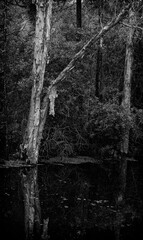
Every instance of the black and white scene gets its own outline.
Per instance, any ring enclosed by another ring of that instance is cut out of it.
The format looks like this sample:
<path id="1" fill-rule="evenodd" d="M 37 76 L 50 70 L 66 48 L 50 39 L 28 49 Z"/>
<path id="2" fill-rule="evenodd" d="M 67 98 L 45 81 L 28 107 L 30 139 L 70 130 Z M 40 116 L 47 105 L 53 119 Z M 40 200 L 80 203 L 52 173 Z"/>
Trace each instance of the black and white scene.
<path id="1" fill-rule="evenodd" d="M 138 240 L 143 239 L 143 0 L 0 0 L 0 240 L 103 240 Z"/>

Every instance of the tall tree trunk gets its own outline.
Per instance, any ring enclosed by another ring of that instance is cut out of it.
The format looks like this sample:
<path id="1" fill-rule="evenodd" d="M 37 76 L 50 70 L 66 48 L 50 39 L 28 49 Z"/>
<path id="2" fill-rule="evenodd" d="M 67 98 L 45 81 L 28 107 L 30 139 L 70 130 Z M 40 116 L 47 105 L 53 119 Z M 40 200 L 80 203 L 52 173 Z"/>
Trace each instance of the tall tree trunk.
<path id="1" fill-rule="evenodd" d="M 101 86 L 101 82 L 102 66 L 102 47 L 100 45 L 100 41 L 99 43 L 97 52 L 96 61 L 96 70 L 95 85 L 95 93 L 96 97 L 99 97 L 100 95 Z"/>
<path id="2" fill-rule="evenodd" d="M 49 98 L 52 94 L 52 92 L 56 92 L 56 88 L 59 83 L 65 79 L 67 75 L 75 66 L 76 61 L 83 57 L 85 52 L 91 45 L 97 41 L 106 33 L 113 27 L 117 25 L 126 15 L 130 6 L 128 6 L 115 18 L 101 30 L 98 34 L 93 36 L 75 56 L 68 65 L 59 75 L 55 80 L 51 82 L 46 94 L 41 103 L 41 96 L 43 88 L 45 68 L 46 64 L 48 46 L 50 35 L 50 21 L 52 13 L 52 0 L 47 1 L 45 0 L 37 0 L 36 7 L 37 7 L 36 26 L 34 55 L 33 70 L 33 84 L 31 98 L 29 117 L 27 127 L 26 129 L 22 147 L 23 151 L 27 153 L 30 163 L 36 164 L 38 162 L 39 150 L 43 130 L 46 119 L 47 112 L 48 106 Z M 54 98 L 57 96 L 55 95 L 52 97 Z"/>
<path id="3" fill-rule="evenodd" d="M 48 51 L 50 36 L 51 21 L 52 9 L 52 0 L 37 0 L 36 3 L 37 14 L 36 17 L 35 42 L 34 52 L 33 71 L 33 84 L 31 98 L 30 109 L 28 123 L 24 138 L 23 147 L 27 152 L 28 158 L 29 156 L 30 163 L 36 164 L 38 162 L 39 150 L 43 129 L 44 126 L 43 121 L 45 122 L 46 115 L 45 117 L 46 110 L 45 112 L 44 110 L 44 115 L 43 117 L 43 112 L 41 98 L 43 88 L 44 80 L 45 69 L 48 58 Z"/>
<path id="4" fill-rule="evenodd" d="M 81 6 L 82 8 L 81 0 L 76 0 L 76 14 L 77 28 L 81 28 L 82 26 L 82 15 Z"/>
<path id="5" fill-rule="evenodd" d="M 97 54 L 96 68 L 96 72 L 95 87 L 95 93 L 96 97 L 99 97 L 100 95 L 101 86 L 102 78 L 102 50 L 103 38 L 102 36 L 99 40 Z M 99 25 L 102 30 L 103 27 L 103 2 L 104 1 L 100 0 L 98 10 Z"/>
<path id="6" fill-rule="evenodd" d="M 130 127 L 131 111 L 130 113 L 131 97 L 131 82 L 132 74 L 133 54 L 133 40 L 134 30 L 133 26 L 135 22 L 135 13 L 130 8 L 129 13 L 129 23 L 131 27 L 128 28 L 128 32 L 126 48 L 125 64 L 124 79 L 123 99 L 122 101 L 123 117 L 122 137 L 121 144 L 121 153 L 122 159 L 121 157 L 120 167 L 119 172 L 120 170 L 119 182 L 120 180 L 119 188 L 119 192 L 117 200 L 118 202 L 119 203 L 123 201 L 126 187 L 126 180 L 127 162 L 126 155 L 128 154 L 129 148 L 129 141 Z"/>
<path id="7" fill-rule="evenodd" d="M 7 161 L 9 158 L 9 151 L 8 134 L 8 108 L 7 103 L 8 105 L 7 94 L 7 83 L 9 76 L 8 58 L 8 43 L 7 34 L 8 28 L 7 24 L 8 20 L 8 4 L 7 0 L 4 0 L 3 3 L 3 25 L 3 45 L 3 64 L 2 62 L 4 74 L 3 79 L 3 84 L 4 102 L 4 113 L 5 131 L 5 156 Z"/>
<path id="8" fill-rule="evenodd" d="M 130 119 L 131 111 L 130 113 L 131 97 L 131 83 L 132 73 L 133 55 L 133 43 L 134 27 L 130 27 L 128 30 L 128 35 L 127 39 L 126 52 L 125 62 L 124 81 L 123 98 L 122 102 L 122 106 L 125 119 L 124 122 L 124 128 L 122 141 L 121 152 L 127 154 L 129 149 L 129 136 L 130 126 L 129 121 L 130 123 Z M 134 13 L 130 8 L 129 15 L 129 22 L 130 26 L 133 26 L 135 22 L 134 17 L 135 19 L 135 15 Z"/>

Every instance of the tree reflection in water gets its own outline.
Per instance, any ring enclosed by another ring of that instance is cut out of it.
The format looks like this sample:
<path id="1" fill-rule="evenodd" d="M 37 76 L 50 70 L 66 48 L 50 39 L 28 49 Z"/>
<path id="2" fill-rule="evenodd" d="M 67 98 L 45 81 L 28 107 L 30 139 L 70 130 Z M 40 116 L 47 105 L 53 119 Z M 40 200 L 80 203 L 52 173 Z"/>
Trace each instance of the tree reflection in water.
<path id="1" fill-rule="evenodd" d="M 41 211 L 39 199 L 39 194 L 37 178 L 38 174 L 38 170 L 37 167 L 32 167 L 34 168 L 27 168 L 21 171 L 22 181 L 23 191 L 24 199 L 25 217 L 25 227 L 26 239 L 33 239 L 34 235 L 38 236 L 39 235 L 40 237 L 41 219 Z"/>
<path id="2" fill-rule="evenodd" d="M 19 174 L 19 169 L 1 169 L 0 182 L 0 218 L 1 228 L 6 236 L 12 236 L 16 239 L 24 239 L 23 222 L 25 222 L 26 240 L 32 240 L 48 239 L 55 240 L 57 239 L 68 240 L 78 239 L 77 240 L 98 239 L 110 237 L 111 240 L 117 240 L 136 239 L 136 232 L 142 233 L 142 229 L 141 224 L 143 224 L 141 219 L 143 215 L 142 201 L 138 189 L 142 189 L 140 183 L 140 188 L 136 184 L 136 172 L 132 173 L 132 167 L 128 175 L 126 201 L 123 206 L 118 206 L 113 200 L 115 191 L 118 187 L 115 181 L 117 177 L 114 170 L 113 175 L 106 174 L 105 170 L 93 165 L 76 166 L 70 165 L 46 165 L 35 167 L 22 167 Z M 22 190 L 21 192 L 20 176 L 22 181 Z M 8 230 L 6 233 L 4 229 Z M 23 221 L 23 215 L 25 216 Z M 134 181 L 132 180 L 134 176 Z"/>

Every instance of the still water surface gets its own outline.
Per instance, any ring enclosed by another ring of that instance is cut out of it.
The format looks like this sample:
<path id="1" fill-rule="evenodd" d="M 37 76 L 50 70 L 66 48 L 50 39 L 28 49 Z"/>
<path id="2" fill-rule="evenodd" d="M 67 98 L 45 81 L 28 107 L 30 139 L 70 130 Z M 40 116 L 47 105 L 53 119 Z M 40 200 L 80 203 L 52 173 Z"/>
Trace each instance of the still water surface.
<path id="1" fill-rule="evenodd" d="M 130 163 L 128 166 L 127 185 L 126 196 L 126 204 L 123 206 L 117 206 L 115 202 L 116 197 L 116 193 L 118 190 L 118 183 L 117 170 L 115 165 L 111 166 L 101 167 L 96 164 L 66 165 L 42 165 L 38 167 L 38 177 L 37 184 L 38 196 L 37 194 L 40 205 L 40 212 L 41 226 L 43 223 L 43 219 L 48 219 L 48 239 L 55 240 L 72 240 L 76 239 L 83 240 L 104 239 L 108 237 L 110 240 L 143 239 L 143 203 L 142 205 L 143 195 L 142 190 L 143 184 L 143 180 L 139 166 L 135 163 Z M 7 168 L 9 169 L 0 168 L 0 239 L 17 239 L 24 240 L 26 236 L 25 231 L 25 201 L 24 191 L 21 178 L 21 174 L 26 174 L 28 170 L 25 168 Z M 36 240 L 36 234 L 34 238 Z"/>

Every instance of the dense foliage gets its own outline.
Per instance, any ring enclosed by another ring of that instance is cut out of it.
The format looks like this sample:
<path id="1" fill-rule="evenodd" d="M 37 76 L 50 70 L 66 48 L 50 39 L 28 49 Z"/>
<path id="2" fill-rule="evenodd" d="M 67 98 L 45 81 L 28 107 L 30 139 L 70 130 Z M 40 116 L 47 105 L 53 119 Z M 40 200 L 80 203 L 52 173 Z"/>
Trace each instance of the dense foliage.
<path id="1" fill-rule="evenodd" d="M 92 46 L 86 53 L 82 60 L 78 61 L 74 70 L 70 72 L 65 81 L 60 84 L 58 88 L 58 97 L 56 100 L 55 117 L 48 115 L 41 146 L 40 155 L 45 158 L 58 155 L 63 156 L 73 156 L 78 155 L 99 156 L 103 158 L 117 155 L 120 148 L 121 134 L 121 127 L 127 121 L 122 110 L 121 102 L 123 89 L 124 73 L 125 52 L 127 32 L 128 28 L 121 24 L 112 29 L 103 39 L 102 56 L 102 76 L 100 80 L 100 100 L 95 94 L 97 57 L 98 43 Z M 33 54 L 35 11 L 33 7 L 20 7 L 16 5 L 7 4 L 7 33 L 3 32 L 6 36 L 6 43 L 5 48 L 7 52 L 6 65 L 7 71 L 4 77 L 7 91 L 1 94 L 1 105 L 7 104 L 7 108 L 1 107 L 0 117 L 3 123 L 1 126 L 1 141 L 0 145 L 4 147 L 5 143 L 5 134 L 8 140 L 9 154 L 13 154 L 19 146 L 19 144 L 22 140 L 27 121 L 29 108 L 32 82 L 31 75 Z M 72 58 L 83 46 L 92 35 L 100 30 L 98 19 L 98 6 L 91 1 L 87 1 L 83 6 L 82 11 L 82 29 L 77 29 L 76 25 L 75 8 L 74 2 L 68 1 L 66 3 L 54 1 L 50 49 L 50 61 L 46 68 L 45 81 L 45 89 L 48 85 L 48 81 L 55 79 L 58 75 L 67 65 Z M 140 149 L 143 139 L 142 133 L 143 115 L 142 109 L 143 101 L 142 71 L 143 45 L 142 34 L 140 30 L 136 30 L 134 38 L 134 58 L 132 84 L 132 112 L 130 118 L 131 133 L 130 134 L 130 156 L 136 156 L 141 151 Z M 114 7 L 114 1 L 106 1 L 103 10 L 103 19 L 105 24 L 113 17 Z M 142 19 L 138 18 L 138 25 L 142 28 Z M 121 4 L 118 8 L 122 8 Z M 5 11 L 4 7 L 1 11 Z"/>

